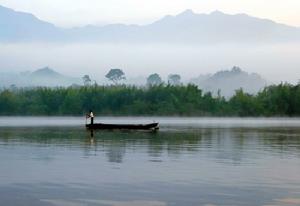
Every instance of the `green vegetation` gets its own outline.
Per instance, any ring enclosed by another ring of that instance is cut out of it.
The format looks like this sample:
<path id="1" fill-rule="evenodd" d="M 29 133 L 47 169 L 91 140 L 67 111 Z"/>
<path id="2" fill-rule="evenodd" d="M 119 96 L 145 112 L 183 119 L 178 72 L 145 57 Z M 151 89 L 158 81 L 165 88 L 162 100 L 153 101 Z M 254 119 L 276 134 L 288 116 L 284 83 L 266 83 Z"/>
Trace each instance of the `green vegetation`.
<path id="1" fill-rule="evenodd" d="M 160 85 L 143 88 L 132 86 L 126 86 L 122 85 L 116 86 L 91 86 L 60 88 L 52 88 L 40 87 L 36 88 L 8 89 L 0 91 L 0 115 L 81 115 L 92 108 L 97 115 L 171 115 L 194 116 L 300 116 L 300 85 L 281 84 L 267 87 L 256 95 L 251 95 L 246 93 L 239 89 L 234 96 L 227 100 L 221 96 L 213 97 L 211 93 L 204 93 L 196 86 L 192 85 L 182 86 Z"/>

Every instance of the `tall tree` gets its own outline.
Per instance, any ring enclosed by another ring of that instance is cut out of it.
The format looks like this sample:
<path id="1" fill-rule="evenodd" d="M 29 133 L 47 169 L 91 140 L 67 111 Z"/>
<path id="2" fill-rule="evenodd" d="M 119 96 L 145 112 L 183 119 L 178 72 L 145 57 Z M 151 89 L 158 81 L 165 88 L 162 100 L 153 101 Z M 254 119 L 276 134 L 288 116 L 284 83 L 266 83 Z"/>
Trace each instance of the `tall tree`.
<path id="1" fill-rule="evenodd" d="M 115 84 L 118 84 L 118 82 L 124 79 L 126 79 L 125 74 L 121 69 L 115 68 L 117 69 L 112 69 L 107 73 L 105 77 L 107 78 Z"/>
<path id="2" fill-rule="evenodd" d="M 177 74 L 170 74 L 168 77 L 168 84 L 173 85 L 180 85 L 181 84 L 180 79 L 181 81 L 181 76 Z"/>
<path id="3" fill-rule="evenodd" d="M 84 85 L 85 86 L 90 86 L 92 81 L 89 76 L 90 75 L 84 75 L 82 78 Z"/>
<path id="4" fill-rule="evenodd" d="M 153 86 L 162 84 L 162 80 L 160 76 L 156 73 L 149 75 L 149 77 L 147 79 L 147 85 L 149 86 Z"/>

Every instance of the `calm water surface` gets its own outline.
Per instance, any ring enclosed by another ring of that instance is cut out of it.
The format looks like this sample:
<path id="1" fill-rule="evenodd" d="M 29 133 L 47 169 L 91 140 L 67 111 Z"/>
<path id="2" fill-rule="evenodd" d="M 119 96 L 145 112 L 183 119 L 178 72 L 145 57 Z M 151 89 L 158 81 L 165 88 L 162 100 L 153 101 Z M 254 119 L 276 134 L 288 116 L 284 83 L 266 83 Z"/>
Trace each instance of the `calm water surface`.
<path id="1" fill-rule="evenodd" d="M 148 132 L 96 131 L 92 134 L 83 127 L 84 121 L 80 118 L 32 118 L 0 117 L 0 206 L 143 206 L 217 206 L 221 205 L 280 206 L 300 205 L 300 119 L 239 119 L 217 118 L 157 118 L 153 117 L 127 118 L 102 118 L 103 122 L 145 122 L 155 120 L 161 122 L 161 130 L 156 133 Z"/>

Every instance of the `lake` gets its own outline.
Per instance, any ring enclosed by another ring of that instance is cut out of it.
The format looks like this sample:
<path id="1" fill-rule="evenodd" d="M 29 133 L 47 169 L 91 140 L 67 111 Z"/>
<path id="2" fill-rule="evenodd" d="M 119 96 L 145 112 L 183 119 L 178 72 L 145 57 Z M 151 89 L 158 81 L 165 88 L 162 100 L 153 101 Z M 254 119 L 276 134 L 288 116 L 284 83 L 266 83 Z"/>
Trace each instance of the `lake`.
<path id="1" fill-rule="evenodd" d="M 77 117 L 0 117 L 0 206 L 7 206 L 193 206 L 231 206 L 235 205 L 258 206 L 289 206 L 300 205 L 300 119 L 296 118 L 183 118 L 142 117 L 108 117 L 95 119 L 104 122 L 130 123 L 160 121 L 161 130 L 157 132 L 96 131 L 92 133 L 84 128 L 85 119 Z"/>

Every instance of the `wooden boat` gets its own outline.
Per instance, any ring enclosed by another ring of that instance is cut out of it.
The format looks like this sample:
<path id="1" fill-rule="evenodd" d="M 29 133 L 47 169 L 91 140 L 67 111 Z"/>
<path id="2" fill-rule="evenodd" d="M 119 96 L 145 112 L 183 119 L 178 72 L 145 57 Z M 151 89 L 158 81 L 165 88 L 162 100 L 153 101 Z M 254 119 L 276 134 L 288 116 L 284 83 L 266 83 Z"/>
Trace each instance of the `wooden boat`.
<path id="1" fill-rule="evenodd" d="M 159 128 L 159 123 L 143 124 L 110 124 L 97 123 L 93 124 L 86 124 L 86 128 L 89 129 L 94 129 L 111 130 L 115 130 L 113 129 L 122 130 L 158 130 Z"/>

